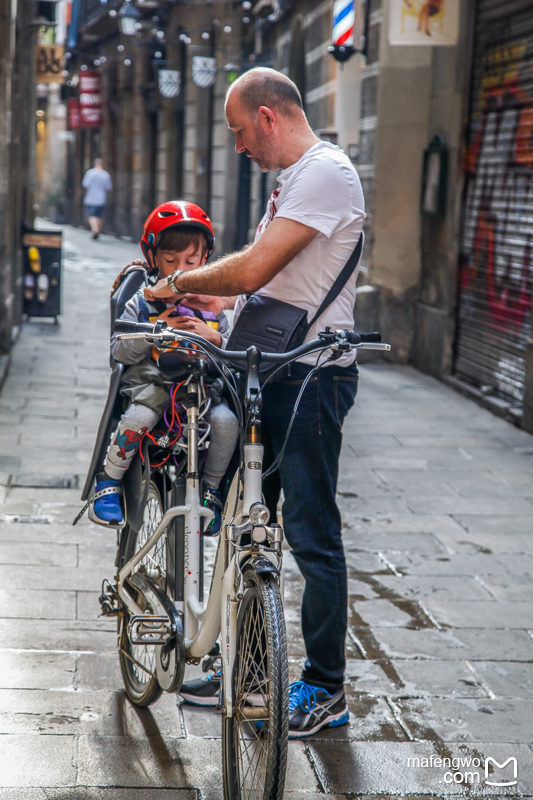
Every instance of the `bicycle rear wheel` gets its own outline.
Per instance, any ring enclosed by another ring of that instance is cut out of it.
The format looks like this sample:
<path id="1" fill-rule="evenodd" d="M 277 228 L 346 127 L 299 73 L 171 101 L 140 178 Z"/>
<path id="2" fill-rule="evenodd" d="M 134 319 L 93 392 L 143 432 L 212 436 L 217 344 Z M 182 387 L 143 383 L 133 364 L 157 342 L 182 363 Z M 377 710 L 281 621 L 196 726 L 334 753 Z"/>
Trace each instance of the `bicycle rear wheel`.
<path id="1" fill-rule="evenodd" d="M 156 701 L 162 692 L 155 673 L 155 645 L 132 645 L 127 634 L 129 615 L 124 608 L 122 624 L 122 634 L 119 654 L 121 671 L 126 692 L 130 700 L 138 706 L 145 707 Z M 130 528 L 124 530 L 124 548 L 119 557 L 119 568 L 129 561 L 144 545 L 152 535 L 160 522 L 163 514 L 163 506 L 160 493 L 156 483 L 151 478 L 142 526 L 137 533 Z M 166 571 L 166 532 L 137 566 L 135 570 L 144 574 L 165 591 Z M 150 607 L 143 595 L 139 592 L 135 598 L 142 609 L 148 613 L 159 613 Z"/>
<path id="2" fill-rule="evenodd" d="M 237 628 L 237 650 L 232 679 L 234 716 L 224 720 L 222 740 L 224 792 L 224 800 L 282 800 L 284 788 L 288 742 L 288 666 L 285 621 L 279 588 L 272 575 L 256 575 L 251 567 L 244 572 L 245 592 L 238 615 Z"/>

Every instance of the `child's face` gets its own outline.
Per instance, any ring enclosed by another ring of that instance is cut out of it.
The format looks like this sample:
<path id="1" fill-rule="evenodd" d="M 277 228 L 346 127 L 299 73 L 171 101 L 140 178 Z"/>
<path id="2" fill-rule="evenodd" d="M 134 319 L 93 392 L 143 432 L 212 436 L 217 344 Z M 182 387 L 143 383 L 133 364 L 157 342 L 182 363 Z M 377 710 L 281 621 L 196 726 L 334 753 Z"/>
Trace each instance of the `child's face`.
<path id="1" fill-rule="evenodd" d="M 188 249 L 182 251 L 157 249 L 154 257 L 156 266 L 162 278 L 167 277 L 178 269 L 188 271 L 201 266 L 205 260 L 205 256 L 201 245 L 191 244 Z"/>

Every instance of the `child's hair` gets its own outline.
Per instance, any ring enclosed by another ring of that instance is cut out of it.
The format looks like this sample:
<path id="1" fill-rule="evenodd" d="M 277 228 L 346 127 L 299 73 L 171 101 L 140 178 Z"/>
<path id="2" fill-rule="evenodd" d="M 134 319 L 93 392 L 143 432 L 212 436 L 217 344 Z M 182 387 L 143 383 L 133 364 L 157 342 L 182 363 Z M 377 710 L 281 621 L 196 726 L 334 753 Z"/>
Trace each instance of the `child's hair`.
<path id="1" fill-rule="evenodd" d="M 202 251 L 202 256 L 208 248 L 207 238 L 201 229 L 192 225 L 180 225 L 163 231 L 158 242 L 156 250 L 184 252 L 193 244 Z"/>

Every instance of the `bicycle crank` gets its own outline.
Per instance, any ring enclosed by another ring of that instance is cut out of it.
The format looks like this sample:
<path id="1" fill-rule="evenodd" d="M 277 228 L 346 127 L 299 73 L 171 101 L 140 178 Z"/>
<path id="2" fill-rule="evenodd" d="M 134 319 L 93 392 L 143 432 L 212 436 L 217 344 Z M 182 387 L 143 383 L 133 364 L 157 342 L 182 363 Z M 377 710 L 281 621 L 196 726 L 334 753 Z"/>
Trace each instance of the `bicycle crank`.
<path id="1" fill-rule="evenodd" d="M 163 690 L 169 692 L 177 692 L 181 686 L 184 677 L 186 658 L 183 629 L 182 616 L 176 609 L 168 595 L 152 582 L 150 577 L 138 572 L 128 579 L 127 584 L 144 597 L 147 608 L 151 609 L 151 613 L 139 615 L 131 614 L 127 632 L 131 643 L 156 645 L 154 652 L 157 680 Z"/>

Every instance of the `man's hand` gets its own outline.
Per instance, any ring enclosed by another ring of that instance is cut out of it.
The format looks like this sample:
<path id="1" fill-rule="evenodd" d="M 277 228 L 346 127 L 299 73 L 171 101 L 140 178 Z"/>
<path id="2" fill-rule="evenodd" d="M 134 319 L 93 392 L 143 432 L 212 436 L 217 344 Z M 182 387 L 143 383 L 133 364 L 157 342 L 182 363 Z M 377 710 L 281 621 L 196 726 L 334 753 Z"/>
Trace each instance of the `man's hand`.
<path id="1" fill-rule="evenodd" d="M 157 282 L 154 286 L 144 288 L 144 297 L 149 301 L 153 301 L 157 299 L 173 298 L 177 300 L 178 298 L 183 297 L 174 293 L 168 284 L 167 278 L 163 278 Z"/>
<path id="2" fill-rule="evenodd" d="M 122 277 L 127 269 L 132 266 L 144 266 L 148 268 L 149 266 L 146 262 L 140 259 L 135 259 L 123 268 L 119 273 L 115 279 L 113 283 L 110 296 L 112 297 L 115 292 L 119 287 L 122 281 Z"/>
<path id="3" fill-rule="evenodd" d="M 184 316 L 171 316 L 173 309 L 169 309 L 159 315 L 158 320 L 166 322 L 169 327 L 197 334 L 218 347 L 222 345 L 222 338 L 220 333 L 196 317 Z"/>
<path id="4" fill-rule="evenodd" d="M 196 309 L 209 311 L 218 315 L 223 311 L 227 309 L 233 309 L 237 300 L 237 296 L 229 297 L 219 297 L 208 295 L 194 294 L 188 293 L 183 296 L 183 304 Z"/>

